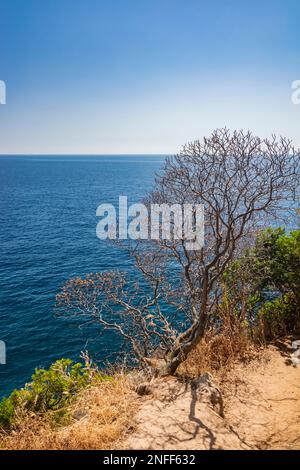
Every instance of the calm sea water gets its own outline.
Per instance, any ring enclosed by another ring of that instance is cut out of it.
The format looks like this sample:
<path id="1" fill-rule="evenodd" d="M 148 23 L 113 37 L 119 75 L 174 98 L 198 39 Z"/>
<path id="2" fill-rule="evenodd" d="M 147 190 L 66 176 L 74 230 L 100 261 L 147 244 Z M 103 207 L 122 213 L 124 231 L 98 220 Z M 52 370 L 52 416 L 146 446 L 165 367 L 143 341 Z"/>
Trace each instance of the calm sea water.
<path id="1" fill-rule="evenodd" d="M 94 325 L 80 329 L 79 325 L 66 319 L 58 319 L 54 317 L 55 296 L 62 284 L 70 277 L 112 268 L 131 267 L 126 254 L 111 244 L 97 239 L 95 230 L 98 219 L 95 214 L 97 206 L 104 202 L 117 204 L 119 195 L 127 195 L 130 203 L 139 201 L 152 186 L 155 173 L 162 165 L 164 158 L 160 156 L 104 156 L 98 157 L 60 156 L 8 157 L 0 156 L 0 339 L 7 343 L 7 365 L 0 365 L 0 395 L 6 395 L 14 388 L 22 386 L 28 381 L 36 367 L 48 367 L 54 360 L 64 357 L 79 358 L 80 351 L 87 349 L 98 362 L 112 360 L 118 350 L 118 340 L 110 333 L 101 334 L 101 330 Z"/>

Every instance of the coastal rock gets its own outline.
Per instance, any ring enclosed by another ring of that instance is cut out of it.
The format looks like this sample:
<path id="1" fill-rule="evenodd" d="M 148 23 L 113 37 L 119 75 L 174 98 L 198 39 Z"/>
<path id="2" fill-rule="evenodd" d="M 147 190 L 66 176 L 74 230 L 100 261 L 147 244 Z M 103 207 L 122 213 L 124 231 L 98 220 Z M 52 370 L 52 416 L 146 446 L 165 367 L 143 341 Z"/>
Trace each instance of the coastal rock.
<path id="1" fill-rule="evenodd" d="M 205 373 L 200 376 L 200 377 L 193 381 L 192 386 L 192 390 L 196 391 L 197 398 L 200 402 L 210 404 L 216 412 L 222 417 L 224 417 L 223 402 L 222 395 L 220 391 L 213 381 L 211 374 Z"/>
<path id="2" fill-rule="evenodd" d="M 296 367 L 296 366 L 300 364 L 300 340 L 294 340 L 292 343 L 291 347 L 294 351 L 290 356 L 290 361 L 292 365 Z"/>
<path id="3" fill-rule="evenodd" d="M 79 410 L 75 410 L 73 414 L 73 418 L 77 420 L 81 420 L 82 419 L 88 417 L 88 411 L 84 409 L 77 409 Z"/>

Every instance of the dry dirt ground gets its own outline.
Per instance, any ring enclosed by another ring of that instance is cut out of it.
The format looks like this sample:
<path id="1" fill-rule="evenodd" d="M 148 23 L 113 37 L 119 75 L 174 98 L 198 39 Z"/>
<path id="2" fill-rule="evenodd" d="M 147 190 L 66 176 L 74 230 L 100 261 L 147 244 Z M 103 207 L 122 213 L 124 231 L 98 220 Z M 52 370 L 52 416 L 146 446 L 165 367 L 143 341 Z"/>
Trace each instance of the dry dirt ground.
<path id="1" fill-rule="evenodd" d="M 137 449 L 195 450 L 200 449 L 300 449 L 300 366 L 296 367 L 287 364 L 287 355 L 273 347 L 265 353 L 264 358 L 246 365 L 239 364 L 218 383 L 214 382 L 209 374 L 203 375 L 201 383 L 186 384 L 174 378 L 158 379 L 151 384 L 151 393 L 140 397 L 139 409 L 135 419 L 135 431 L 122 444 L 122 448 Z"/>

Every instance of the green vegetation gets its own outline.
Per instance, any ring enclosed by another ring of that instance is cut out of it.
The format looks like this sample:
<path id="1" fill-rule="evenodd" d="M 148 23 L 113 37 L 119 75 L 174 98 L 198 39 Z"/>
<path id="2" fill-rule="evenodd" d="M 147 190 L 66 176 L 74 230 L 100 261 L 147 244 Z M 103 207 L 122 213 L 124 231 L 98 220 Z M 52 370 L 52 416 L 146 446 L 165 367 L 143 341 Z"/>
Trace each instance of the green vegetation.
<path id="1" fill-rule="evenodd" d="M 103 375 L 87 361 L 83 364 L 74 362 L 68 359 L 61 359 L 52 364 L 49 369 L 37 369 L 32 377 L 32 382 L 28 384 L 22 389 L 13 391 L 11 395 L 0 402 L 0 428 L 5 429 L 11 429 L 15 422 L 17 415 L 27 411 L 39 413 L 53 412 L 53 418 L 56 422 L 62 420 L 67 411 L 66 407 L 69 405 L 80 390 L 97 381 L 109 380 L 111 377 Z"/>
<path id="2" fill-rule="evenodd" d="M 258 237 L 253 248 L 247 250 L 242 257 L 232 263 L 224 276 L 224 282 L 230 294 L 230 301 L 236 305 L 236 314 L 250 325 L 257 328 L 260 334 L 265 339 L 272 339 L 288 333 L 298 331 L 300 324 L 300 229 L 287 234 L 283 228 L 264 230 Z"/>

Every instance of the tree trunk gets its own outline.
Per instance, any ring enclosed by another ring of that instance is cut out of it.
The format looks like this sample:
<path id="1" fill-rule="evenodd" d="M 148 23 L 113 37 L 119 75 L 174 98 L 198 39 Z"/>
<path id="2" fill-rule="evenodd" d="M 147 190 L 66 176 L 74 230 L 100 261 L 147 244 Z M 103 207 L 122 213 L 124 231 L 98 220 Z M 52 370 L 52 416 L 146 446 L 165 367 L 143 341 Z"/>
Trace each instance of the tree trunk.
<path id="1" fill-rule="evenodd" d="M 202 312 L 199 320 L 192 329 L 187 339 L 185 334 L 183 335 L 185 338 L 172 353 L 166 364 L 160 372 L 160 375 L 174 375 L 177 369 L 182 362 L 186 359 L 188 354 L 197 347 L 204 334 L 206 327 L 207 320 L 206 307 Z"/>

